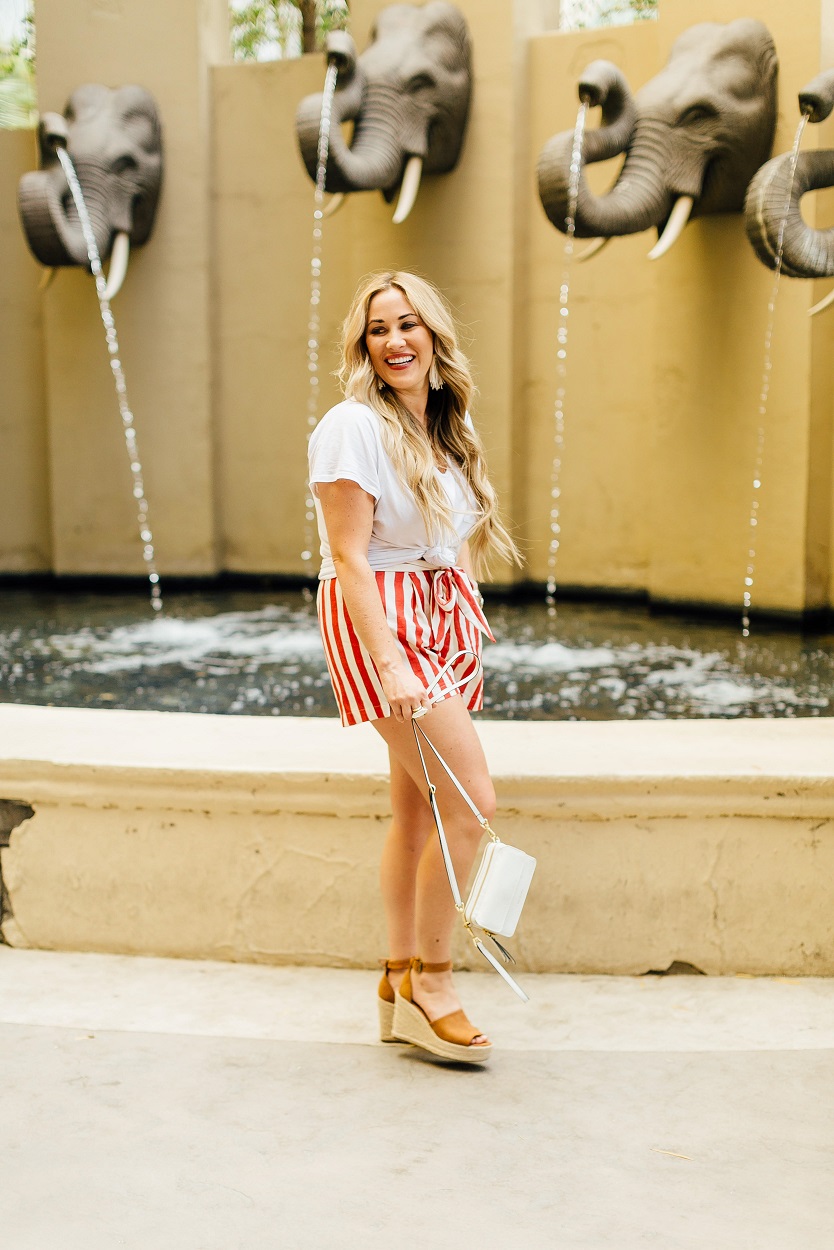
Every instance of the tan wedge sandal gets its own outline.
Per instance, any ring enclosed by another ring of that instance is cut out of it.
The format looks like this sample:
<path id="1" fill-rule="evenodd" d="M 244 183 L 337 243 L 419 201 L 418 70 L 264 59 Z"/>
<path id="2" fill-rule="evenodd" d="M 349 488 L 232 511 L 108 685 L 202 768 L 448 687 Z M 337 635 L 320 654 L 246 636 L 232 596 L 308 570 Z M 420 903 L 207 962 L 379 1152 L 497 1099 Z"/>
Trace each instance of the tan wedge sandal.
<path id="1" fill-rule="evenodd" d="M 378 990 L 378 1003 L 380 1034 L 380 1041 L 385 1042 L 396 1042 L 400 1040 L 392 1033 L 395 1008 L 395 991 L 388 978 L 388 971 L 400 971 L 409 969 L 411 962 L 410 958 L 401 960 L 384 960 L 380 961 L 383 971 Z"/>
<path id="2" fill-rule="evenodd" d="M 468 1063 L 481 1063 L 492 1054 L 492 1043 L 472 1045 L 479 1032 L 469 1021 L 461 1009 L 430 1022 L 423 1009 L 412 999 L 411 971 L 435 973 L 451 970 L 452 962 L 426 963 L 414 957 L 395 995 L 392 1035 L 399 1040 L 408 1042 L 444 1059 Z"/>

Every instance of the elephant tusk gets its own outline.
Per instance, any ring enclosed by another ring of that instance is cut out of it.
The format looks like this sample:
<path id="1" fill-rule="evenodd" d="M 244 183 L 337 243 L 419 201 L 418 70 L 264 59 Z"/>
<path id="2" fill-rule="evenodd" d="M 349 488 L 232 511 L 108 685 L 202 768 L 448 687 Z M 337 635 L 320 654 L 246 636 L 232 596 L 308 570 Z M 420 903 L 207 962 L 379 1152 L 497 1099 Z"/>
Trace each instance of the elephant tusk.
<path id="1" fill-rule="evenodd" d="M 346 197 L 345 193 L 340 192 L 332 195 L 322 213 L 322 218 L 328 218 L 332 216 L 341 208 L 345 201 Z"/>
<path id="2" fill-rule="evenodd" d="M 44 270 L 39 282 L 38 289 L 39 293 L 45 292 L 50 286 L 55 276 L 57 270 L 53 267 L 49 267 Z"/>
<path id="3" fill-rule="evenodd" d="M 422 158 L 418 156 L 413 156 L 408 160 L 401 185 L 400 193 L 396 209 L 392 219 L 393 224 L 400 224 L 406 220 L 414 205 L 420 186 L 423 162 Z"/>
<path id="4" fill-rule="evenodd" d="M 809 310 L 809 316 L 814 316 L 820 313 L 833 304 L 834 304 L 834 289 L 830 293 Z"/>
<path id="5" fill-rule="evenodd" d="M 594 239 L 583 251 L 575 256 L 576 262 L 584 262 L 596 255 L 611 241 L 612 235 L 600 238 Z"/>
<path id="6" fill-rule="evenodd" d="M 130 248 L 130 239 L 126 232 L 121 231 L 116 234 L 112 249 L 110 265 L 104 297 L 109 301 L 113 300 L 120 290 L 127 272 Z"/>
<path id="7" fill-rule="evenodd" d="M 648 259 L 657 260 L 668 252 L 677 241 L 682 233 L 688 221 L 694 205 L 694 197 L 686 196 L 680 196 L 675 203 L 662 235 L 656 244 L 648 254 Z"/>

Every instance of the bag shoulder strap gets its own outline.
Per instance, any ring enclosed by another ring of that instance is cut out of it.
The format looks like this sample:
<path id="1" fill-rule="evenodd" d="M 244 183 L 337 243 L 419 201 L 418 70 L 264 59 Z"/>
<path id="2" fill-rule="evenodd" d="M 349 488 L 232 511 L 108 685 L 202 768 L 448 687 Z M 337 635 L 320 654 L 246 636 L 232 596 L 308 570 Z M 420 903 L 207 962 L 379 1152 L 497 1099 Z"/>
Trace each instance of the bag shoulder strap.
<path id="1" fill-rule="evenodd" d="M 479 820 L 483 819 L 468 796 L 425 734 L 412 718 L 412 726 L 416 745 L 429 792 L 429 800 L 439 839 L 443 858 L 456 909 L 463 913 L 463 903 L 436 799 L 436 788 L 430 778 L 420 741 L 420 734 L 437 756 L 463 796 L 467 801 Z"/>
<path id="2" fill-rule="evenodd" d="M 441 766 L 484 830 L 495 843 L 500 841 L 485 818 L 435 746 L 417 723 L 418 718 L 412 717 L 412 727 L 419 757 L 429 793 L 429 801 L 437 831 L 443 859 L 456 909 L 460 914 L 476 948 L 505 981 L 524 1002 L 529 1001 L 527 994 L 485 946 L 472 930 L 471 925 L 466 919 L 464 906 L 436 798 L 436 788 L 430 777 L 420 739 L 426 743 Z M 463 654 L 473 654 L 477 664 L 476 671 L 455 686 L 466 684 L 480 671 L 480 658 L 474 652 L 460 652 L 451 659 L 432 684 L 431 688 L 457 659 Z M 492 934 L 488 934 L 506 960 L 514 962 L 511 956 Z"/>
<path id="3" fill-rule="evenodd" d="M 412 724 L 425 777 L 430 789 L 432 788 L 419 739 L 420 735 L 430 749 L 461 796 L 483 829 L 497 840 L 487 821 L 445 760 L 420 726 L 412 719 Z"/>

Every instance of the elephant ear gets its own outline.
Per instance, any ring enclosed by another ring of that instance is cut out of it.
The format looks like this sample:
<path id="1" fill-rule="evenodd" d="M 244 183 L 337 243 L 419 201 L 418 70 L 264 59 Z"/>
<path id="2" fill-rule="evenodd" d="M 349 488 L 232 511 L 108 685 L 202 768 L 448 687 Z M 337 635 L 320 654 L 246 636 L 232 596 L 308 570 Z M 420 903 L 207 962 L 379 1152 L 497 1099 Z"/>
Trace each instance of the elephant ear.
<path id="1" fill-rule="evenodd" d="M 427 153 L 424 167 L 426 173 L 444 173 L 452 171 L 457 165 L 465 136 L 472 93 L 472 50 L 467 22 L 460 10 L 450 4 L 437 2 L 427 5 L 423 11 L 424 29 L 424 44 L 427 60 L 435 69 L 438 85 L 434 117 L 429 128 Z"/>
<path id="2" fill-rule="evenodd" d="M 150 93 L 138 86 L 129 85 L 119 89 L 114 95 L 113 102 L 126 145 L 125 156 L 128 160 L 132 148 L 136 164 L 133 174 L 136 186 L 130 234 L 132 246 L 141 246 L 148 240 L 152 231 L 161 190 L 163 163 L 162 130 L 156 103 Z"/>
<path id="3" fill-rule="evenodd" d="M 716 107 L 725 113 L 733 134 L 724 155 L 717 155 L 707 168 L 701 195 L 695 210 L 697 215 L 742 211 L 748 186 L 755 173 L 770 158 L 776 128 L 778 107 L 777 94 L 778 57 L 772 37 L 764 23 L 754 18 L 742 18 L 729 23 L 722 32 L 722 43 L 716 59 L 716 68 L 724 64 L 731 68 L 726 78 L 723 94 L 716 97 Z"/>

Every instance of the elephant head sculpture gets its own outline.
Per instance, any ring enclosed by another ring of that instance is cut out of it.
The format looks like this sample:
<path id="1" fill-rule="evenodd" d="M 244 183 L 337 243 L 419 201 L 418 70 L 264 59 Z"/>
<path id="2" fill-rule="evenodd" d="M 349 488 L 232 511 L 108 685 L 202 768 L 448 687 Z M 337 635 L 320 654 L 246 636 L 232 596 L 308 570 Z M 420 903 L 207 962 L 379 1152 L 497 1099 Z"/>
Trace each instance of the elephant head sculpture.
<path id="1" fill-rule="evenodd" d="M 102 262 L 113 253 L 106 295 L 112 299 L 124 280 L 130 246 L 145 244 L 151 232 L 161 186 L 162 170 L 161 128 L 156 107 L 150 94 L 139 86 L 125 86 L 115 90 L 93 84 L 80 87 L 73 92 L 63 114 L 45 113 L 40 124 L 41 170 L 25 173 L 20 182 L 18 200 L 21 219 L 32 253 L 46 266 L 88 266 L 89 262 L 78 214 L 65 175 L 56 153 L 56 145 L 65 146 L 76 168 Z"/>
<path id="2" fill-rule="evenodd" d="M 727 24 L 705 23 L 691 27 L 674 44 L 666 67 L 633 96 L 623 75 L 611 62 L 594 61 L 578 83 L 580 100 L 603 107 L 601 128 L 585 133 L 583 165 L 625 153 L 625 162 L 614 186 L 605 196 L 594 196 L 581 177 L 576 215 L 577 236 L 607 238 L 657 228 L 661 238 L 650 254 L 654 260 L 675 243 L 691 215 L 740 211 L 752 176 L 770 154 L 776 122 L 777 56 L 768 28 L 756 19 L 740 19 Z M 558 228 L 565 231 L 573 131 L 554 136 L 541 151 L 538 167 L 539 194 L 548 219 Z"/>
<path id="3" fill-rule="evenodd" d="M 331 122 L 325 190 L 338 193 L 379 189 L 389 202 L 400 188 L 400 195 L 394 221 L 404 221 L 414 203 L 422 172 L 436 174 L 452 171 L 459 157 L 467 121 L 471 91 L 471 53 L 467 25 L 460 11 L 449 3 L 433 2 L 421 7 L 410 4 L 390 5 L 379 14 L 368 48 L 357 58 L 352 40 L 343 32 L 334 32 L 328 40 L 327 55 L 336 58 L 339 68 Z M 305 98 L 297 110 L 296 129 L 301 154 L 311 178 L 316 177 L 322 95 Z M 340 127 L 346 120 L 355 123 L 351 145 L 346 144 Z"/>
<path id="4" fill-rule="evenodd" d="M 749 188 L 745 208 L 745 219 L 748 236 L 758 256 L 769 267 L 775 270 L 781 242 L 782 248 L 781 272 L 791 277 L 818 278 L 834 276 L 834 229 L 814 229 L 806 224 L 801 213 L 800 202 L 805 193 L 834 185 L 834 150 L 819 150 L 799 153 L 794 174 L 792 153 L 785 153 L 770 160 L 758 171 Z M 834 108 L 834 69 L 818 75 L 799 95 L 800 111 L 815 123 L 825 120 Z M 834 301 L 834 293 L 812 309 L 812 313 L 818 312 Z"/>

